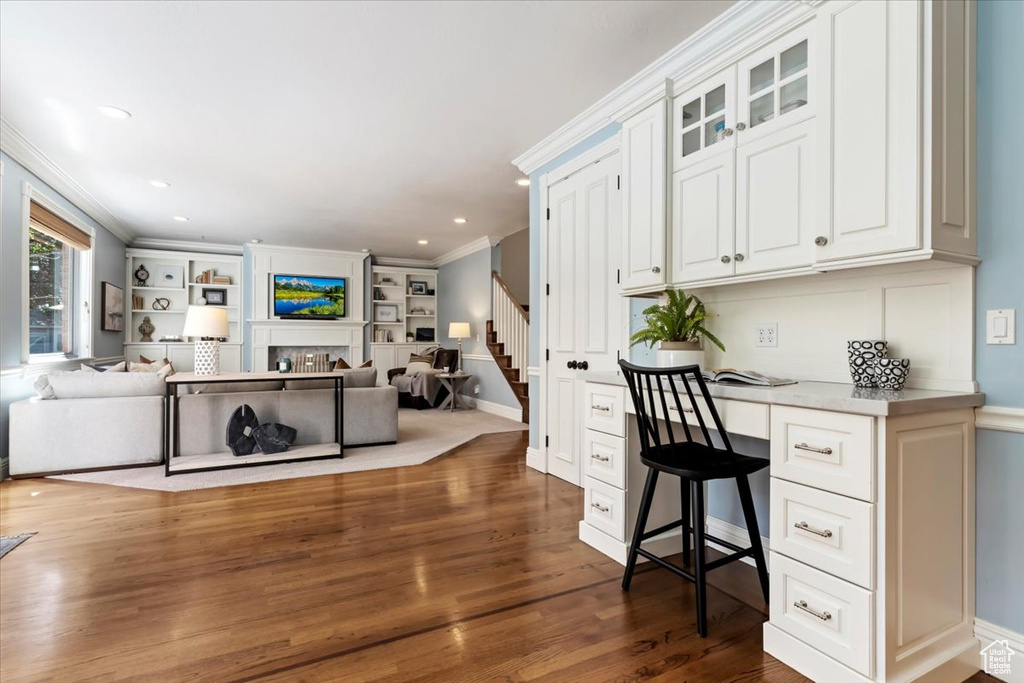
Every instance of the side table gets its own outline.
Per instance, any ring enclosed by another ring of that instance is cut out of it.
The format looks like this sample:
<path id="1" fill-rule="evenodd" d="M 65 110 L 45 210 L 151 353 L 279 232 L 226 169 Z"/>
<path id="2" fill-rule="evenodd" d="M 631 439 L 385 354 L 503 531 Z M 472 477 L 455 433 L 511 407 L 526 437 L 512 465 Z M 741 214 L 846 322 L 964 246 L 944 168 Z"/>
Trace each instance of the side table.
<path id="1" fill-rule="evenodd" d="M 449 394 L 439 407 L 442 411 L 450 406 L 449 410 L 453 412 L 458 408 L 468 409 L 469 407 L 459 395 L 459 391 L 473 375 L 464 373 L 460 374 L 456 373 L 442 373 L 435 376 L 442 382 L 440 383 L 448 390 Z"/>

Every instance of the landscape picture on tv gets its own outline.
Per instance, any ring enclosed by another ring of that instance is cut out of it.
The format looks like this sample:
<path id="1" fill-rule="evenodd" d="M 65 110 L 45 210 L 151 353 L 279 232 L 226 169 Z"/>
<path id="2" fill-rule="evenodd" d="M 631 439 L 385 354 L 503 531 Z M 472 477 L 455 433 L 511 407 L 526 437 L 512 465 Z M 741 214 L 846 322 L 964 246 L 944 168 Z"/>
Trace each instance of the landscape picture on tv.
<path id="1" fill-rule="evenodd" d="M 345 279 L 288 275 L 274 275 L 274 316 L 300 316 L 333 318 L 345 316 Z"/>

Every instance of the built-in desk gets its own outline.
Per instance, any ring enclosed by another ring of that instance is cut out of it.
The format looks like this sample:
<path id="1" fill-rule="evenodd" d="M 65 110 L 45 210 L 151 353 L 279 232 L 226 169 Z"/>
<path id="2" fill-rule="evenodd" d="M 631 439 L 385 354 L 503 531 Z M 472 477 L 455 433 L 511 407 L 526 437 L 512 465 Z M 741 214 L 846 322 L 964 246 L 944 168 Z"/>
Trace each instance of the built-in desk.
<path id="1" fill-rule="evenodd" d="M 776 388 L 710 384 L 709 389 L 727 432 L 768 440 L 771 460 L 770 522 L 760 530 L 769 534 L 770 619 L 764 628 L 764 650 L 816 681 L 860 681 L 963 680 L 978 670 L 978 643 L 974 637 L 974 408 L 984 403 L 984 394 L 909 389 L 898 392 L 831 383 L 803 382 Z M 617 373 L 593 373 L 586 377 L 583 425 L 584 517 L 579 526 L 580 539 L 624 565 L 647 470 L 639 460 L 639 440 L 626 380 Z M 680 505 L 678 482 L 671 478 L 659 483 L 647 528 L 678 520 Z M 662 556 L 681 552 L 679 529 L 645 543 L 645 547 Z M 672 405 L 668 419 L 696 421 L 684 399 L 682 414 Z"/>

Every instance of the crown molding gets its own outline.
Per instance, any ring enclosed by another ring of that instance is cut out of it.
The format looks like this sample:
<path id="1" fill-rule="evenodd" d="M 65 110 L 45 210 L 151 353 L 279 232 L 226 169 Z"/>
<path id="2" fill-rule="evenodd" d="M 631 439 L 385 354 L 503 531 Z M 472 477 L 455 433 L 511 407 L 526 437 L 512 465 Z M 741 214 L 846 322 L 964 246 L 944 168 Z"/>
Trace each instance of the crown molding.
<path id="1" fill-rule="evenodd" d="M 670 96 L 673 90 L 664 86 L 666 79 L 673 81 L 675 91 L 682 91 L 681 86 L 705 77 L 741 57 L 744 50 L 785 31 L 814 14 L 814 1 L 788 0 L 777 2 L 762 2 L 755 0 L 741 0 L 665 54 L 606 95 L 546 138 L 512 161 L 523 173 L 530 175 L 547 162 L 582 142 L 630 110 L 635 102 L 648 99 L 662 91 L 662 96 Z"/>
<path id="2" fill-rule="evenodd" d="M 228 255 L 242 255 L 244 248 L 240 245 L 217 243 L 200 242 L 140 237 L 131 242 L 130 248 L 139 248 L 202 253 L 212 253 Z"/>
<path id="3" fill-rule="evenodd" d="M 54 191 L 62 196 L 127 245 L 133 240 L 134 234 L 84 188 L 5 119 L 0 116 L 0 149 L 44 182 Z"/>
<path id="4" fill-rule="evenodd" d="M 448 252 L 434 259 L 430 260 L 380 256 L 374 256 L 373 263 L 377 265 L 397 267 L 430 268 L 437 268 L 482 250 L 488 249 L 497 244 L 498 240 L 494 240 L 488 236 L 484 236 Z"/>
<path id="5" fill-rule="evenodd" d="M 394 257 L 378 256 L 374 256 L 372 263 L 376 265 L 401 268 L 433 268 L 435 263 L 431 260 Z"/>
<path id="6" fill-rule="evenodd" d="M 270 251 L 278 253 L 284 252 L 301 255 L 319 256 L 328 255 L 348 257 L 363 259 L 371 258 L 369 253 L 340 250 L 334 250 L 318 248 L 300 247 L 293 247 L 260 243 L 256 244 L 248 243 L 241 247 L 255 253 Z"/>

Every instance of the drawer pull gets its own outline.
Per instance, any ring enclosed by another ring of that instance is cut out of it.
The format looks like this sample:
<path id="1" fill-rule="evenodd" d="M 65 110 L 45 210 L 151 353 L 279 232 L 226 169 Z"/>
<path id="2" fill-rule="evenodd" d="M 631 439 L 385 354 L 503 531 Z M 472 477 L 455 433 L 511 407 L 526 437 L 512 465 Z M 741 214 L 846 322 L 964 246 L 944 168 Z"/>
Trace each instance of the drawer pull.
<path id="1" fill-rule="evenodd" d="M 824 538 L 830 538 L 833 536 L 833 532 L 827 529 L 821 530 L 811 527 L 805 521 L 793 523 L 795 528 L 817 535 Z"/>
<path id="2" fill-rule="evenodd" d="M 612 409 L 608 406 L 600 405 L 595 405 L 594 404 L 593 409 L 601 412 L 610 413 Z"/>
<path id="3" fill-rule="evenodd" d="M 603 506 L 596 502 L 591 503 L 591 507 L 602 513 L 607 513 L 611 510 L 609 507 Z"/>
<path id="4" fill-rule="evenodd" d="M 688 407 L 684 407 L 682 410 L 683 413 L 691 413 L 689 414 L 695 413 L 693 409 Z M 669 406 L 669 410 L 672 411 L 678 412 L 678 408 L 674 406 Z"/>
<path id="5" fill-rule="evenodd" d="M 794 449 L 808 451 L 827 455 L 831 455 L 833 452 L 832 448 L 828 447 L 821 448 L 812 446 L 802 442 L 794 445 Z"/>
<path id="6" fill-rule="evenodd" d="M 591 458 L 597 460 L 601 462 L 610 462 L 611 458 L 607 456 L 603 456 L 598 454 L 593 454 L 592 453 Z"/>
<path id="7" fill-rule="evenodd" d="M 832 618 L 832 614 L 826 611 L 824 612 L 819 612 L 808 606 L 806 601 L 801 600 L 793 602 L 793 606 L 823 621 L 830 621 Z"/>

